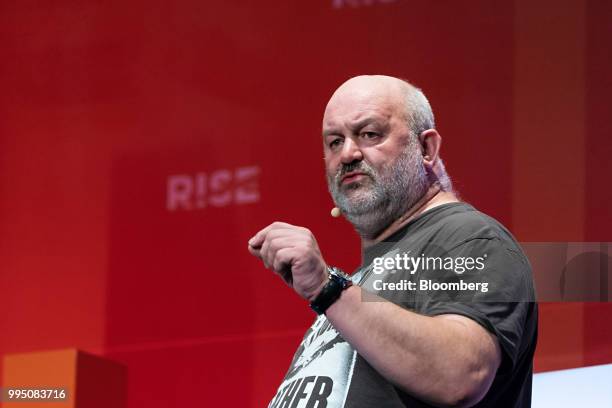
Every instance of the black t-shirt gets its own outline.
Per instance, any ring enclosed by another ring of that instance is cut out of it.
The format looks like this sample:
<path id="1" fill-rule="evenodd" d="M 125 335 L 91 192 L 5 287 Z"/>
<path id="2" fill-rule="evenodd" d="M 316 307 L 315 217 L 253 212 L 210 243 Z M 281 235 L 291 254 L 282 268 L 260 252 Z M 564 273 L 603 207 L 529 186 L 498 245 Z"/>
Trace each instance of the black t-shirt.
<path id="1" fill-rule="evenodd" d="M 351 278 L 364 289 L 414 312 L 430 316 L 453 313 L 471 318 L 497 337 L 502 351 L 502 361 L 489 391 L 475 407 L 529 407 L 531 402 L 532 363 L 537 337 L 537 309 L 530 265 L 513 237 L 501 224 L 465 203 L 452 203 L 439 206 L 425 212 L 383 242 L 366 249 L 362 266 Z M 424 407 L 429 406 L 397 388 L 374 370 L 338 333 L 323 315 L 317 318 L 306 334 L 276 395 L 270 404 L 270 408 L 326 407 L 375 408 Z"/>

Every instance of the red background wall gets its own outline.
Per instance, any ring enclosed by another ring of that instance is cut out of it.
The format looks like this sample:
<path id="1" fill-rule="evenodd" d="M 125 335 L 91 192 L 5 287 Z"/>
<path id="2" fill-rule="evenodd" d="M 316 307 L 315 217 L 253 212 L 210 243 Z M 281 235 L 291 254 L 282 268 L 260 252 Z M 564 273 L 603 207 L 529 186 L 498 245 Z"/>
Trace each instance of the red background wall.
<path id="1" fill-rule="evenodd" d="M 276 219 L 306 226 L 315 232 L 327 261 L 350 271 L 359 264 L 358 240 L 348 223 L 328 217 L 331 204 L 324 181 L 320 135 L 322 111 L 332 91 L 348 77 L 362 73 L 383 73 L 404 77 L 422 87 L 432 102 L 444 143 L 442 155 L 462 197 L 507 225 L 521 241 L 611 241 L 610 184 L 612 145 L 608 98 L 612 91 L 611 4 L 603 1 L 474 1 L 344 0 L 235 2 L 169 1 L 25 1 L 0 3 L 0 334 L 0 354 L 74 346 L 122 362 L 128 367 L 128 407 L 207 406 L 263 406 L 273 394 L 312 315 L 306 305 L 248 254 L 245 241 L 256 231 Z M 538 371 L 612 362 L 611 304 L 542 304 Z M 187 209 L 168 210 L 167 184 L 172 175 L 206 176 L 206 192 Z M 246 181 L 236 181 L 236 169 L 255 166 L 258 173 Z M 240 191 L 256 192 L 257 202 L 239 203 Z"/>

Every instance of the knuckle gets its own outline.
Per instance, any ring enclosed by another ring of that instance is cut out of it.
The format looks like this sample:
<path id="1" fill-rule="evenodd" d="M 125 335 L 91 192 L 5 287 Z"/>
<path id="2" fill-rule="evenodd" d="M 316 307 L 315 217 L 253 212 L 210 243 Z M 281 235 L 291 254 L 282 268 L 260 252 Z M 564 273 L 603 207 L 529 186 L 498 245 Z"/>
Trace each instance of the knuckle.
<path id="1" fill-rule="evenodd" d="M 266 245 L 267 250 L 272 251 L 274 251 L 276 248 L 278 244 L 278 240 L 274 239 L 276 238 L 271 238 L 271 239 L 267 241 L 267 247 Z"/>

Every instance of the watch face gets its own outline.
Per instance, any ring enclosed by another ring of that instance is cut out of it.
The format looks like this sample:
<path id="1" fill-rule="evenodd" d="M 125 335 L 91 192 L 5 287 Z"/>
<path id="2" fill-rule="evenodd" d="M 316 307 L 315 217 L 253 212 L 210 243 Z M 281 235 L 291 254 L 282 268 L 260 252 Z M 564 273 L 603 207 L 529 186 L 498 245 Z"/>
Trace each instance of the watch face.
<path id="1" fill-rule="evenodd" d="M 344 289 L 351 285 L 353 283 L 352 282 L 349 276 L 341 270 L 335 267 L 328 267 L 328 271 L 330 275 L 330 278 L 335 280 L 341 284 L 343 289 Z"/>
<path id="2" fill-rule="evenodd" d="M 345 279 L 350 279 L 348 275 L 346 273 L 339 269 L 335 267 L 328 267 L 328 271 L 331 275 L 339 277 Z"/>
<path id="3" fill-rule="evenodd" d="M 317 296 L 310 304 L 311 308 L 318 314 L 323 314 L 331 304 L 332 304 L 339 298 L 342 291 L 352 285 L 352 282 L 348 276 L 342 271 L 337 268 L 328 266 L 327 270 L 329 274 L 329 282 L 326 283 Z"/>

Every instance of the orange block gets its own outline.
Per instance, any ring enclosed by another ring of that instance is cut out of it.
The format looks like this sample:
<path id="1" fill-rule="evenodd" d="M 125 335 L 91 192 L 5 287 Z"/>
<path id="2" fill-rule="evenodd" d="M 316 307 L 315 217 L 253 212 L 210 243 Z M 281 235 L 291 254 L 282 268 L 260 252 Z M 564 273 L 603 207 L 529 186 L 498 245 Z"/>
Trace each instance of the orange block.
<path id="1" fill-rule="evenodd" d="M 4 355 L 3 367 L 2 408 L 121 408 L 126 406 L 126 369 L 118 363 L 74 349 Z M 9 400 L 9 396 L 24 395 L 24 390 L 27 399 Z"/>

